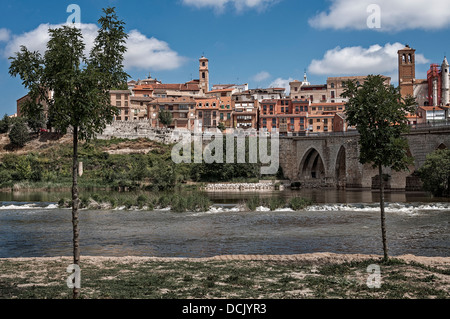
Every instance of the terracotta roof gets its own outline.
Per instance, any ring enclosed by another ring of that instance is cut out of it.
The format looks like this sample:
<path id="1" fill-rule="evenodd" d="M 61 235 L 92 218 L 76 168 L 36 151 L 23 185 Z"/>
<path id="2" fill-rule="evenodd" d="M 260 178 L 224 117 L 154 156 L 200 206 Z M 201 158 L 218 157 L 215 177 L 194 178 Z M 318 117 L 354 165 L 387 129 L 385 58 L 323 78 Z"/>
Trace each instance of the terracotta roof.
<path id="1" fill-rule="evenodd" d="M 154 90 L 158 89 L 163 90 L 168 90 L 189 91 L 199 91 L 200 89 L 199 85 L 198 84 L 190 83 L 186 83 L 182 84 L 155 84 L 139 85 L 134 88 L 134 90 L 146 90 L 144 89 L 150 90 Z"/>
<path id="2" fill-rule="evenodd" d="M 433 111 L 433 110 L 437 111 L 441 111 L 445 110 L 438 106 L 421 106 L 418 108 L 428 111 Z"/>

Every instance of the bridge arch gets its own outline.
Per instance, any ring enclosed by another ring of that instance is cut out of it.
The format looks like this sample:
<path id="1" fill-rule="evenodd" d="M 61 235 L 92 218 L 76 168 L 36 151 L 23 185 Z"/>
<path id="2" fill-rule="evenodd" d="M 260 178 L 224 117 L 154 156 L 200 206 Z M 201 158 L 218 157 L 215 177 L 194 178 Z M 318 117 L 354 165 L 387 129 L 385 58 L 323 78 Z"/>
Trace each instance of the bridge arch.
<path id="1" fill-rule="evenodd" d="M 436 150 L 442 150 L 447 149 L 447 147 L 444 143 L 440 143 L 438 147 L 437 146 Z"/>
<path id="2" fill-rule="evenodd" d="M 325 167 L 323 159 L 319 152 L 314 148 L 310 148 L 304 155 L 300 164 L 300 177 L 305 180 L 319 180 L 325 178 Z"/>

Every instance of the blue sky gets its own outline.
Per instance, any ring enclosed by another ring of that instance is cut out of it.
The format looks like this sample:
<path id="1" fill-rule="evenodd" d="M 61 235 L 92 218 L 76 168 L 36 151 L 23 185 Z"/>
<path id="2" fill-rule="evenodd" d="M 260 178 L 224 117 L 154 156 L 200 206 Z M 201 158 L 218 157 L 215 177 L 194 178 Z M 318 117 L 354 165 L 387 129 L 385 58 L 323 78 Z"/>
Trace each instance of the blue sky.
<path id="1" fill-rule="evenodd" d="M 417 50 L 417 78 L 425 78 L 430 63 L 441 63 L 445 54 L 450 51 L 447 39 L 450 28 L 450 0 L 410 0 L 406 6 L 403 0 L 322 0 L 310 1 L 288 0 L 151 0 L 145 1 L 123 0 L 19 1 L 12 0 L 2 6 L 0 13 L 0 115 L 15 113 L 17 99 L 26 94 L 19 78 L 11 78 L 8 73 L 9 63 L 7 57 L 13 54 L 22 43 L 33 50 L 44 50 L 48 27 L 64 24 L 71 13 L 66 11 L 69 4 L 77 4 L 80 8 L 82 26 L 87 42 L 95 36 L 97 21 L 104 7 L 115 6 L 120 18 L 126 22 L 126 29 L 130 36 L 126 63 L 127 71 L 133 79 L 146 78 L 149 72 L 164 83 L 180 83 L 198 78 L 198 60 L 203 54 L 210 59 L 210 84 L 237 83 L 248 83 L 250 88 L 288 85 L 289 80 L 302 79 L 304 70 L 308 69 L 308 79 L 313 84 L 323 84 L 328 76 L 380 74 L 391 76 L 397 85 L 396 51 L 406 43 Z M 380 22 L 380 28 L 369 28 L 366 21 L 370 17 Z M 377 4 L 379 11 L 367 11 L 369 4 Z"/>

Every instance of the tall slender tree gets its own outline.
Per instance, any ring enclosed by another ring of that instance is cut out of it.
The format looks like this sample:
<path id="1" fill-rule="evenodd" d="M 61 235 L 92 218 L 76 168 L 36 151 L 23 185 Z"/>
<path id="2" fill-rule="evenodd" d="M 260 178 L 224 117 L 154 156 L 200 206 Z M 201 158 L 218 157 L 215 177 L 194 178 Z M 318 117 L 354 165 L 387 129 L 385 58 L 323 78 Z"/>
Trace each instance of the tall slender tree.
<path id="1" fill-rule="evenodd" d="M 114 8 L 103 9 L 104 14 L 98 21 L 100 28 L 89 58 L 84 55 L 85 46 L 81 31 L 73 26 L 65 25 L 59 28 L 49 30 L 50 38 L 45 55 L 41 56 L 38 52 L 31 52 L 23 46 L 16 56 L 11 58 L 11 64 L 9 72 L 12 76 L 20 76 L 24 85 L 29 91 L 33 101 L 45 100 L 48 105 L 48 115 L 51 120 L 53 127 L 62 132 L 73 131 L 72 200 L 73 252 L 73 261 L 76 266 L 80 264 L 79 225 L 78 155 L 78 141 L 93 139 L 104 130 L 107 124 L 112 122 L 114 117 L 117 113 L 117 108 L 111 105 L 109 93 L 110 89 L 124 87 L 129 76 L 123 71 L 123 64 L 127 35 L 124 29 L 125 22 L 119 21 Z M 73 291 L 73 298 L 78 298 L 80 293 L 79 288 L 75 287 Z M 50 97 L 48 91 L 54 92 Z M 34 114 L 25 114 L 32 117 Z"/>
<path id="2" fill-rule="evenodd" d="M 408 132 L 409 128 L 406 116 L 410 112 L 415 112 L 415 99 L 411 97 L 402 98 L 399 88 L 385 84 L 385 78 L 379 75 L 369 75 L 361 85 L 349 80 L 342 96 L 349 99 L 346 105 L 346 112 L 348 124 L 356 127 L 360 135 L 359 143 L 360 147 L 360 162 L 363 164 L 370 163 L 374 168 L 378 168 L 380 189 L 381 226 L 384 260 L 387 261 L 389 257 L 386 235 L 383 168 L 388 167 L 396 171 L 407 170 L 412 161 L 408 153 L 408 143 L 402 134 Z"/>

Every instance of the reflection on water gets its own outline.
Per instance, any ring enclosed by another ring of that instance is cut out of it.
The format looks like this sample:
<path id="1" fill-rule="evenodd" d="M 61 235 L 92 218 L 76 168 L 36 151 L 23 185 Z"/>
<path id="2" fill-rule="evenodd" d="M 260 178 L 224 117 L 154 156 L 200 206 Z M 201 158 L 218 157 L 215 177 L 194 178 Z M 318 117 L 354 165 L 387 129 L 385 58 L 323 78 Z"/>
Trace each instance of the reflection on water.
<path id="1" fill-rule="evenodd" d="M 300 196 L 312 198 L 317 204 L 306 210 L 297 212 L 288 210 L 272 212 L 268 211 L 246 212 L 230 209 L 212 209 L 208 212 L 179 214 L 168 211 L 80 211 L 81 255 L 107 256 L 206 257 L 231 254 L 294 254 L 322 252 L 382 254 L 377 192 L 363 191 L 322 190 L 267 192 L 260 196 L 278 195 L 285 197 Z M 24 205 L 19 209 L 4 202 L 9 201 L 31 202 L 40 201 L 52 201 L 54 197 L 69 195 L 38 193 L 0 193 L 0 199 L 3 203 L 0 209 L 0 258 L 13 257 L 70 256 L 72 252 L 71 209 L 60 209 L 48 203 Z M 420 193 L 393 193 L 387 193 L 387 228 L 389 249 L 392 255 L 411 254 L 426 256 L 450 256 L 450 204 L 426 196 Z M 209 194 L 215 203 L 235 203 L 256 193 L 222 193 Z"/>

